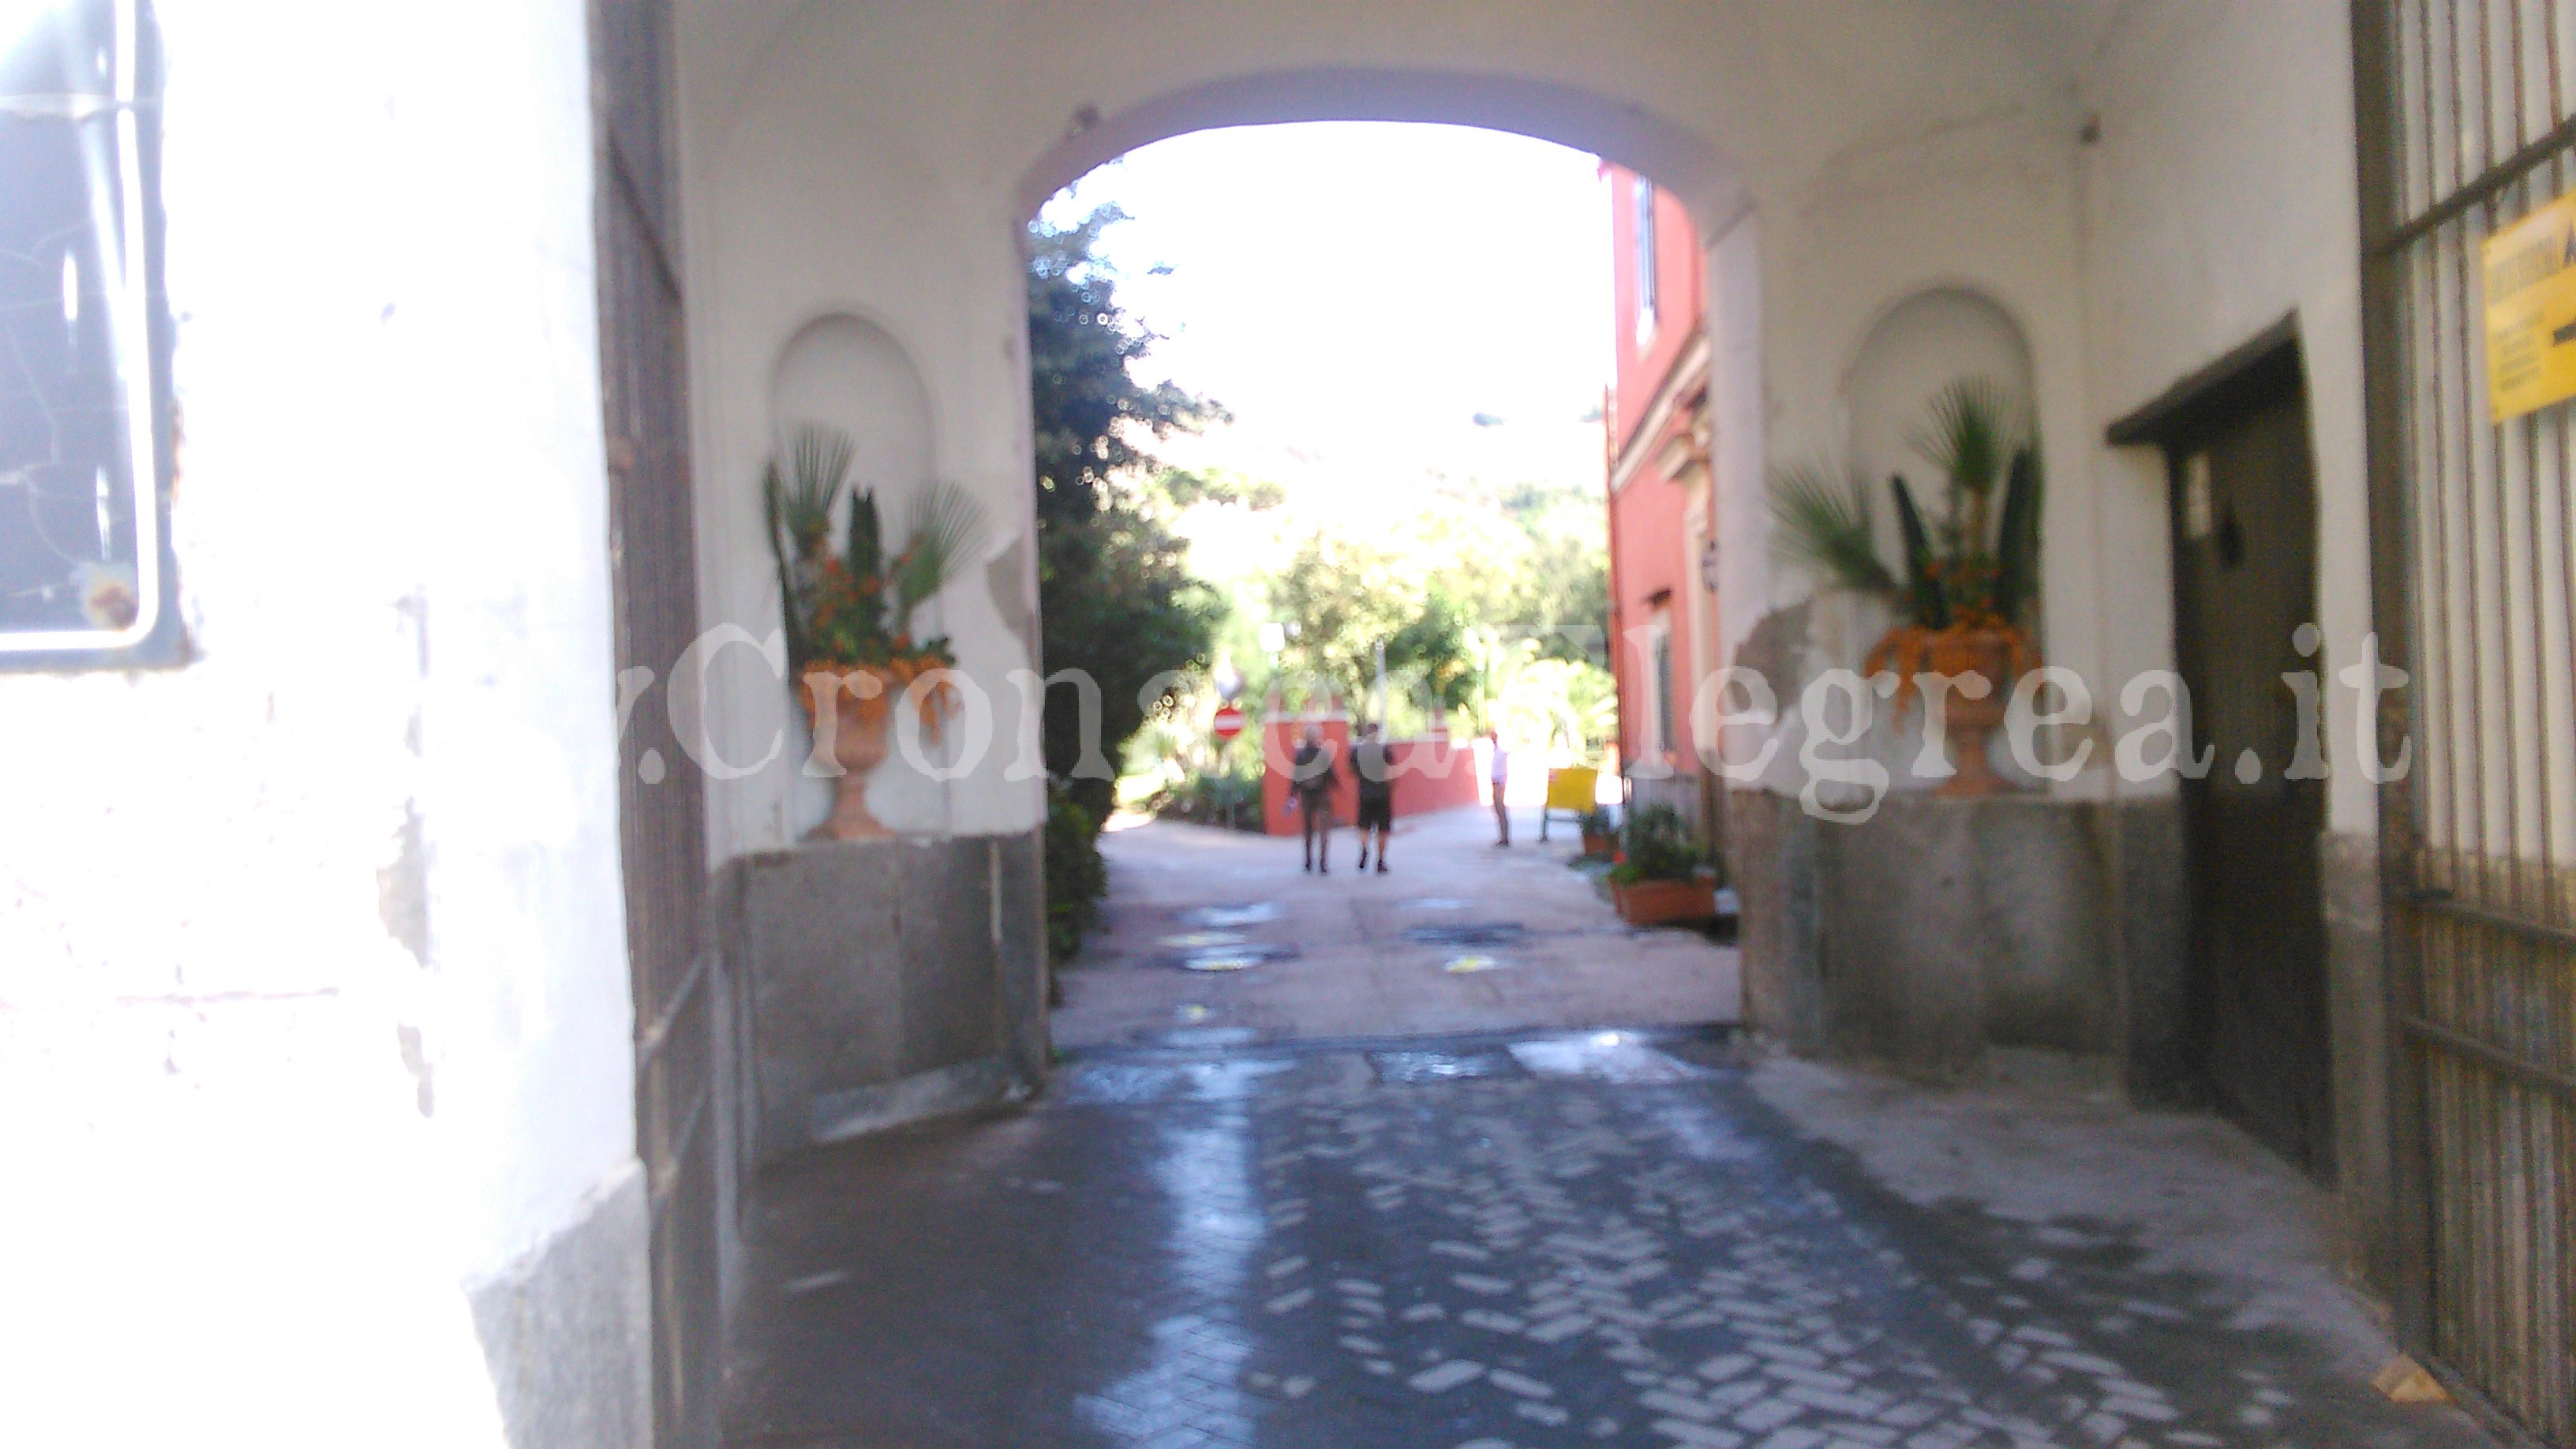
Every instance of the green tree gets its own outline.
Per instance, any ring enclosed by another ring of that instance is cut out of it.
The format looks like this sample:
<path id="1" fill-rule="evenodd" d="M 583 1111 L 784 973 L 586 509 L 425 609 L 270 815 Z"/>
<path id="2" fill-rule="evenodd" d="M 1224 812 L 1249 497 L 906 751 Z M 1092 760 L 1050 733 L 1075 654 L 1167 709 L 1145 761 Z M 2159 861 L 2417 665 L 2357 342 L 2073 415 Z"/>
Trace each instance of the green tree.
<path id="1" fill-rule="evenodd" d="M 1605 504 L 1596 489 L 1522 482 L 1502 489 L 1495 500 L 1498 507 L 1526 536 L 1530 545 L 1509 604 L 1509 622 L 1535 630 L 1541 655 L 1557 660 L 1603 659 L 1609 618 L 1609 591 Z"/>
<path id="2" fill-rule="evenodd" d="M 1475 684 L 1467 636 L 1476 614 L 1476 606 L 1439 583 L 1400 536 L 1395 547 L 1372 540 L 1320 531 L 1310 536 L 1268 586 L 1273 616 L 1292 630 L 1281 660 L 1284 671 L 1304 684 L 1330 687 L 1355 707 L 1366 708 L 1376 672 L 1376 650 L 1384 644 L 1390 681 L 1401 681 L 1408 696 L 1455 709 L 1468 705 Z"/>
<path id="3" fill-rule="evenodd" d="M 1030 235 L 1029 332 L 1035 450 L 1042 652 L 1045 671 L 1082 670 L 1098 683 L 1101 705 L 1100 747 L 1112 762 L 1170 691 L 1140 699 L 1158 674 L 1204 666 L 1223 603 L 1186 569 L 1186 543 L 1172 531 L 1176 497 L 1227 497 L 1228 482 L 1166 472 L 1152 444 L 1224 419 L 1223 409 L 1168 382 L 1142 383 L 1133 372 L 1158 339 L 1118 305 L 1114 274 L 1095 255 L 1099 234 L 1124 214 L 1105 206 L 1069 228 L 1033 227 Z M 1084 755 L 1079 702 L 1073 690 L 1052 690 L 1041 722 L 1045 762 L 1095 824 L 1107 819 L 1114 800 L 1114 780 L 1070 778 Z"/>

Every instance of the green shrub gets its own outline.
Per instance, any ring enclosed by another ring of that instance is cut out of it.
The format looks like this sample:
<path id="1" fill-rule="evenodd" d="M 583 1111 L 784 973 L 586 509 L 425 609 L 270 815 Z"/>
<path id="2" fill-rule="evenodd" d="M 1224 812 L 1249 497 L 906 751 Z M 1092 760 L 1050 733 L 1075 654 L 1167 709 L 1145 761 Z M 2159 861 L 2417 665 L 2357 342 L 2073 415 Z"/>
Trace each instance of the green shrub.
<path id="1" fill-rule="evenodd" d="M 1242 758 L 1229 760 L 1221 769 L 1192 773 L 1151 801 L 1153 812 L 1160 816 L 1260 833 L 1263 828 L 1262 761 L 1258 752 L 1236 751 Z"/>
<path id="2" fill-rule="evenodd" d="M 1609 876 L 1614 883 L 1627 884 L 1651 880 L 1682 880 L 1692 878 L 1706 863 L 1706 856 L 1678 811 L 1667 805 L 1651 804 L 1633 807 L 1626 823 L 1616 864 Z"/>
<path id="3" fill-rule="evenodd" d="M 1098 845 L 1099 822 L 1058 783 L 1049 782 L 1049 808 L 1044 837 L 1047 930 L 1050 960 L 1060 964 L 1076 954 L 1085 933 L 1098 923 L 1099 905 L 1107 890 L 1106 866 Z"/>

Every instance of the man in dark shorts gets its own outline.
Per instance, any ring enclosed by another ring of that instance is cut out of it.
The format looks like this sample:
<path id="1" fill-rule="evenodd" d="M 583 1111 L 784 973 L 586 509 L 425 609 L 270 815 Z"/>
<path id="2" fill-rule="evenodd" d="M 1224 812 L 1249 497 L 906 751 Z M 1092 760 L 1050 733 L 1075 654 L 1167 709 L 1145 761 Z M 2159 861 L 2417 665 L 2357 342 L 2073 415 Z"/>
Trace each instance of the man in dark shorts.
<path id="1" fill-rule="evenodd" d="M 1306 870 L 1329 874 L 1329 845 L 1333 819 L 1333 763 L 1320 725 L 1310 724 L 1305 729 L 1303 742 L 1293 755 L 1290 782 L 1293 793 L 1292 803 L 1301 817 Z"/>
<path id="2" fill-rule="evenodd" d="M 1370 722 L 1361 725 L 1360 739 L 1351 752 L 1350 768 L 1357 785 L 1357 822 L 1359 833 L 1359 869 L 1368 870 L 1372 829 L 1376 834 L 1377 872 L 1386 874 L 1388 867 L 1386 857 L 1392 823 L 1392 764 L 1390 748 L 1380 737 L 1378 724 Z"/>

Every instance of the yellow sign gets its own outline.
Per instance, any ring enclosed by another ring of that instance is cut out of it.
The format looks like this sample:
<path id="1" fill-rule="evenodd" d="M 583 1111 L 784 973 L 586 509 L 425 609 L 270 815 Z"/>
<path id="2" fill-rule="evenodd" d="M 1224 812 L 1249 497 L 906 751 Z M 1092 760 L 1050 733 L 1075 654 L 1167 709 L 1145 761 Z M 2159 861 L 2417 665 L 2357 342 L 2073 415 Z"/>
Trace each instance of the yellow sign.
<path id="1" fill-rule="evenodd" d="M 2492 418 L 2498 424 L 2576 395 L 2576 192 L 2546 205 L 2488 240 L 2483 247 L 2489 386 Z"/>

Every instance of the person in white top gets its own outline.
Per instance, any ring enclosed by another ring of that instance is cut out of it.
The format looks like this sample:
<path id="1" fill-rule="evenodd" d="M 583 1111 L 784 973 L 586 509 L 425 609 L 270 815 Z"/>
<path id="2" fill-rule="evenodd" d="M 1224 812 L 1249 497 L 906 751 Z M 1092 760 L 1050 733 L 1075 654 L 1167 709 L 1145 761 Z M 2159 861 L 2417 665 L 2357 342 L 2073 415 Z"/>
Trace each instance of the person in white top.
<path id="1" fill-rule="evenodd" d="M 1510 846 L 1510 822 L 1507 803 L 1510 757 L 1498 725 L 1490 726 L 1487 733 L 1491 761 L 1489 774 L 1493 806 L 1498 828 L 1497 847 Z"/>

